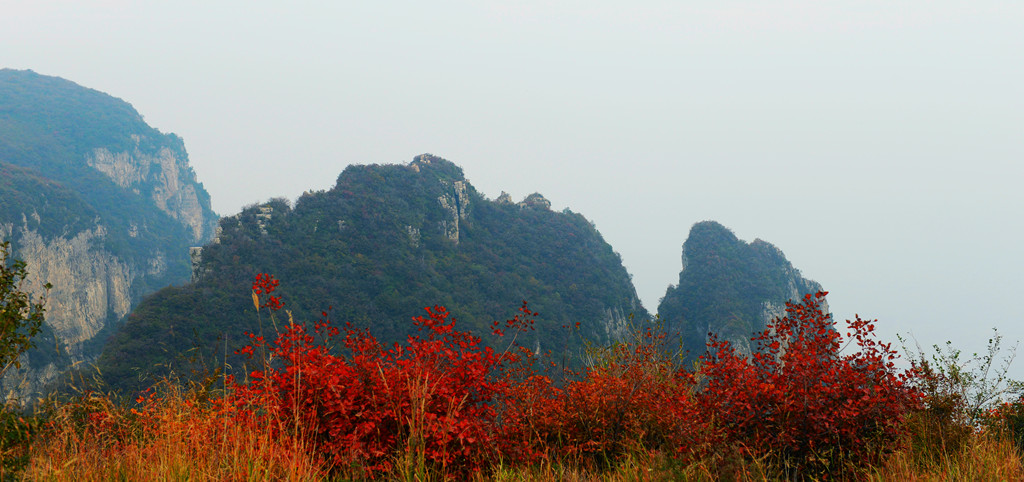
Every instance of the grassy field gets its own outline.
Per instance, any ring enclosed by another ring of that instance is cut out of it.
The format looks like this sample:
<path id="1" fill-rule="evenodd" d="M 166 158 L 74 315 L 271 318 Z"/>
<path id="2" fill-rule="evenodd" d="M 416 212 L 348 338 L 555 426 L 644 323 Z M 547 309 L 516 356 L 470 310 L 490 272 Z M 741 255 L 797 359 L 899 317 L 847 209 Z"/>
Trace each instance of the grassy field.
<path id="1" fill-rule="evenodd" d="M 328 465 L 302 437 L 284 435 L 287 431 L 238 423 L 234 409 L 194 391 L 181 391 L 167 385 L 163 394 L 144 400 L 143 409 L 122 407 L 107 398 L 92 394 L 54 407 L 43 423 L 36 424 L 37 437 L 25 444 L 6 448 L 4 469 L 28 480 L 74 481 L 113 480 L 351 480 L 365 476 L 356 466 L 350 469 Z M 807 477 L 854 480 L 905 481 L 1024 480 L 1024 463 L 1010 436 L 998 432 L 951 425 L 951 420 L 938 420 L 925 409 L 907 421 L 912 428 L 901 445 L 874 465 L 840 468 L 832 473 Z M 770 453 L 753 456 L 738 447 L 725 448 L 685 462 L 664 453 L 636 448 L 609 460 L 597 462 L 592 458 L 566 456 L 523 465 L 495 463 L 470 476 L 474 480 L 628 481 L 651 480 L 777 480 L 800 479 L 807 475 L 789 468 Z M 419 456 L 407 446 L 393 454 L 392 469 L 375 475 L 382 480 L 441 480 L 456 478 L 437 467 L 425 467 L 417 461 Z"/>

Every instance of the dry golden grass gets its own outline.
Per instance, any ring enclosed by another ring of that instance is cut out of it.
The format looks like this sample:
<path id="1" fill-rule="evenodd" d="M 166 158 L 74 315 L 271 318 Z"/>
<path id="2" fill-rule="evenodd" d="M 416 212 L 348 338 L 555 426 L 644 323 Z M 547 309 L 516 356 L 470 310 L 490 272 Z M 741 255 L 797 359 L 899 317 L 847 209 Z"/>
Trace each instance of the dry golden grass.
<path id="1" fill-rule="evenodd" d="M 1011 439 L 993 434 L 979 433 L 969 437 L 959 446 L 944 450 L 933 450 L 928 453 L 922 453 L 913 449 L 898 452 L 889 457 L 883 465 L 875 469 L 869 476 L 868 480 L 909 482 L 914 481 L 1015 481 L 1024 480 L 1024 464 Z"/>
<path id="2" fill-rule="evenodd" d="M 537 464 L 528 468 L 497 468 L 490 476 L 478 479 L 505 482 L 526 480 L 537 481 L 563 481 L 576 482 L 593 481 L 624 482 L 717 481 L 721 480 L 751 482 L 787 479 L 784 474 L 766 465 L 763 460 L 745 460 L 716 454 L 703 459 L 684 464 L 663 454 L 638 451 L 626 456 L 610 467 L 597 467 L 581 465 L 570 461 Z"/>
<path id="3" fill-rule="evenodd" d="M 329 480 L 323 471 L 291 440 L 275 440 L 271 430 L 253 430 L 237 425 L 225 425 L 210 409 L 168 405 L 161 414 L 161 429 L 128 434 L 128 440 L 120 443 L 111 435 L 81 429 L 75 421 L 56 419 L 58 429 L 33 447 L 31 463 L 23 475 L 26 480 L 74 481 L 145 480 Z M 542 463 L 527 467 L 496 467 L 488 474 L 475 477 L 478 481 L 650 481 L 758 481 L 799 479 L 799 474 L 789 473 L 762 460 L 753 460 L 718 454 L 685 465 L 664 455 L 638 451 L 608 467 L 593 467 L 567 461 Z M 1024 464 L 1009 439 L 977 434 L 956 451 L 922 454 L 909 449 L 889 455 L 884 464 L 861 473 L 863 480 L 902 481 L 1024 480 Z M 401 463 L 384 479 L 414 481 L 443 480 L 442 474 L 422 470 L 412 459 L 404 469 Z"/>
<path id="4" fill-rule="evenodd" d="M 26 480 L 69 481 L 229 480 L 236 481 L 279 480 L 353 480 L 363 473 L 356 468 L 328 476 L 329 469 L 312 455 L 317 452 L 288 431 L 255 423 L 204 391 L 182 390 L 169 383 L 160 387 L 159 394 L 127 408 L 102 395 L 88 395 L 53 407 L 48 416 L 48 426 L 30 447 L 30 461 L 22 477 Z M 838 477 L 858 480 L 903 481 L 1024 480 L 1024 463 L 1009 436 L 943 428 L 938 424 L 915 418 L 911 423 L 912 435 L 905 448 L 889 455 L 877 466 L 848 470 Z M 601 463 L 569 459 L 547 461 L 523 468 L 498 464 L 473 478 L 478 481 L 676 481 L 734 481 L 800 480 L 801 476 L 775 464 L 770 456 L 755 458 L 736 449 L 723 449 L 686 464 L 665 454 L 636 448 L 613 462 Z M 425 481 L 446 479 L 441 471 L 425 463 L 421 455 L 422 437 L 410 440 L 395 457 L 393 469 L 382 480 Z M 416 419 L 420 411 L 413 406 L 409 416 Z"/>
<path id="5" fill-rule="evenodd" d="M 55 408 L 44 436 L 32 446 L 31 459 L 23 477 L 28 480 L 69 481 L 131 480 L 136 481 L 161 480 L 324 480 L 323 471 L 306 454 L 296 437 L 279 437 L 271 428 L 237 422 L 226 413 L 233 409 L 168 387 L 161 396 L 148 401 L 139 409 L 121 409 L 108 397 L 91 395 Z"/>

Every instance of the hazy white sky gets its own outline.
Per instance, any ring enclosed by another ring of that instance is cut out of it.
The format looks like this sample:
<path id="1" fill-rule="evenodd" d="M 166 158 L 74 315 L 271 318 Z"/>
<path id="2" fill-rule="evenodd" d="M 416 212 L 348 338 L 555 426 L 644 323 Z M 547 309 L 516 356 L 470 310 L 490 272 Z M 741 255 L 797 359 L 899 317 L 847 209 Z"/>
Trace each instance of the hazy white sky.
<path id="1" fill-rule="evenodd" d="M 678 279 L 682 243 L 694 222 L 715 219 L 749 242 L 758 236 L 780 247 L 795 266 L 830 290 L 830 304 L 839 319 L 859 314 L 878 319 L 884 339 L 911 332 L 925 345 L 950 340 L 968 350 L 981 350 L 993 326 L 1013 340 L 1024 339 L 1024 214 L 1024 1 L 922 1 L 533 1 L 352 2 L 276 1 L 0 1 L 0 65 L 64 77 L 129 101 L 154 127 L 183 136 L 194 168 L 222 216 L 274 196 L 296 197 L 305 190 L 329 188 L 345 166 L 354 163 L 404 163 L 427 151 L 461 164 L 472 185 L 493 199 L 504 189 L 518 199 L 534 191 L 591 219 L 622 257 L 647 308 L 654 311 L 667 286 Z M 1024 378 L 1024 359 L 1014 372 Z"/>

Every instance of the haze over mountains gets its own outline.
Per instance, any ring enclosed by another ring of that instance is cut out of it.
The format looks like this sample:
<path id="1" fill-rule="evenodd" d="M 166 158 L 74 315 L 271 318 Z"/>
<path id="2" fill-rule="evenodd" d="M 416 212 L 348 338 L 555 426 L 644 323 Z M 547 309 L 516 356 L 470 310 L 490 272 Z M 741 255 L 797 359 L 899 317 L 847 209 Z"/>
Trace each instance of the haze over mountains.
<path id="1" fill-rule="evenodd" d="M 128 103 L 66 81 L 29 72 L 0 70 L 0 189 L 0 226 L 32 273 L 37 286 L 45 280 L 54 285 L 47 320 L 49 338 L 40 344 L 21 393 L 30 393 L 75 361 L 95 361 L 114 386 L 130 387 L 155 366 L 179 366 L 186 358 L 208 360 L 245 342 L 242 332 L 256 327 L 249 291 L 254 274 L 268 271 L 282 280 L 282 294 L 298 321 L 309 321 L 330 305 L 332 319 L 372 329 L 384 342 L 402 339 L 413 329 L 408 320 L 428 305 L 445 304 L 462 323 L 487 338 L 491 322 L 511 317 L 523 299 L 541 315 L 528 343 L 556 354 L 582 349 L 584 340 L 606 345 L 624 334 L 630 322 L 649 318 L 618 255 L 582 213 L 553 211 L 540 193 L 517 201 L 504 194 L 493 200 L 476 190 L 456 164 L 434 155 L 419 155 L 409 164 L 349 166 L 330 190 L 304 193 L 294 204 L 281 198 L 248 207 L 217 222 L 206 193 L 193 174 L 181 138 L 151 129 Z M 763 327 L 787 299 L 819 288 L 801 277 L 778 249 L 763 241 L 744 244 L 722 225 L 706 222 L 695 225 L 684 247 L 681 281 L 668 290 L 658 309 L 668 328 L 694 354 L 708 329 L 738 341 Z M 204 246 L 189 260 L 189 246 Z"/>

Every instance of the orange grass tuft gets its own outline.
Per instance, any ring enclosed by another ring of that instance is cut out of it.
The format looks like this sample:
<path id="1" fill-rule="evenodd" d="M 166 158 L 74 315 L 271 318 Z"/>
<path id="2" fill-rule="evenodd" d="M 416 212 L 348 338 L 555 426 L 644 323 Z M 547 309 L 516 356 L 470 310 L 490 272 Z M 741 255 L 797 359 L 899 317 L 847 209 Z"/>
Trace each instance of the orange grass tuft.
<path id="1" fill-rule="evenodd" d="M 319 480 L 325 479 L 322 465 L 310 458 L 298 438 L 258 424 L 223 399 L 197 397 L 195 391 L 184 391 L 170 384 L 162 384 L 159 390 L 137 400 L 138 408 L 121 408 L 108 396 L 89 394 L 55 407 L 41 438 L 32 448 L 32 456 L 24 475 L 27 480 L 75 481 L 90 480 Z"/>

